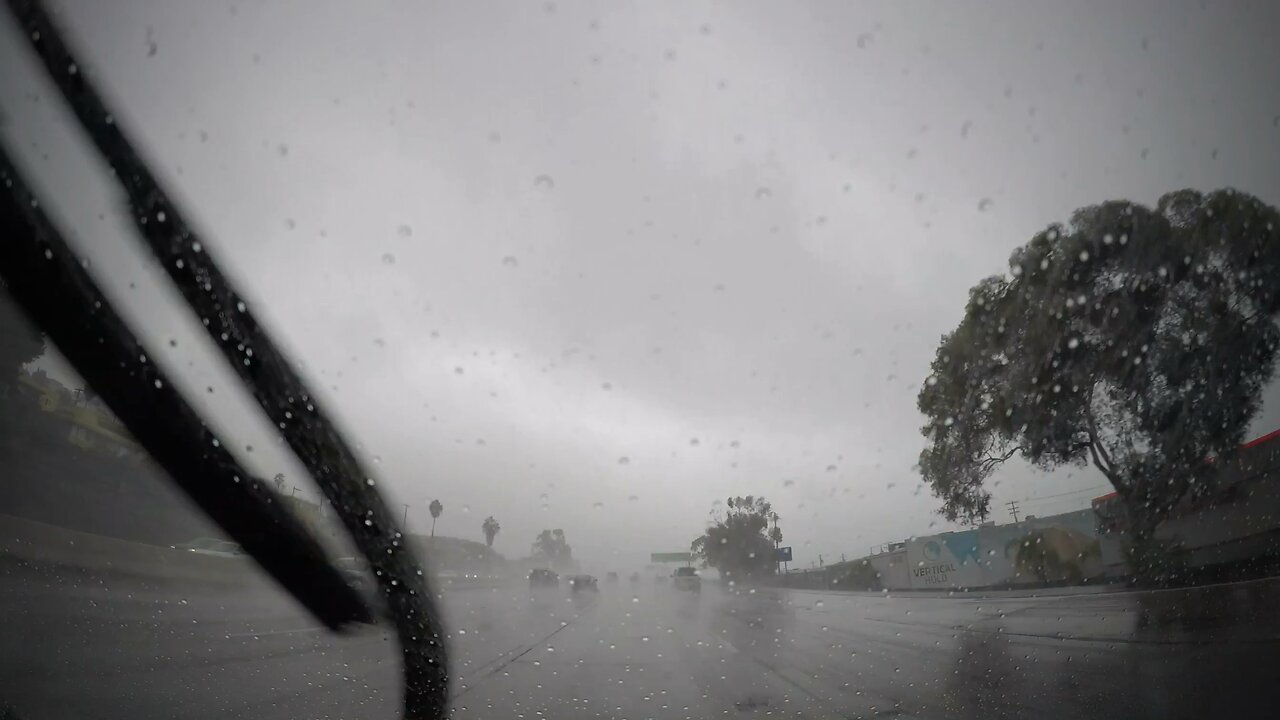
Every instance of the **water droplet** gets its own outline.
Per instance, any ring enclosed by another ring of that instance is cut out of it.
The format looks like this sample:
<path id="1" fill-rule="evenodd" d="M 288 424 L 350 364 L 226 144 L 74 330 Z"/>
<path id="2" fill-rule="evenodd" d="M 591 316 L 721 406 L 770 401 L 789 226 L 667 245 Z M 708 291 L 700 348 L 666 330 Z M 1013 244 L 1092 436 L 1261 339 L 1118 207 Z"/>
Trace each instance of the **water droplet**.
<path id="1" fill-rule="evenodd" d="M 822 600 L 818 600 L 815 604 L 816 609 L 817 608 L 823 608 L 825 604 L 826 603 Z"/>
<path id="2" fill-rule="evenodd" d="M 978 201 L 977 209 L 981 212 L 985 212 L 991 209 L 993 205 L 993 201 L 989 198 L 983 198 Z"/>
<path id="3" fill-rule="evenodd" d="M 411 237 L 413 232 L 411 226 L 403 224 L 397 227 L 397 231 L 398 235 L 402 237 Z"/>
<path id="4" fill-rule="evenodd" d="M 598 510 L 603 508 L 605 505 L 601 502 L 596 502 L 592 504 L 592 509 Z"/>
<path id="5" fill-rule="evenodd" d="M 755 192 L 755 197 L 758 199 L 767 199 L 771 197 L 772 193 L 771 189 L 767 187 L 761 186 Z"/>
<path id="6" fill-rule="evenodd" d="M 503 257 L 501 262 L 503 266 L 513 268 L 518 267 L 519 263 L 516 257 L 509 255 Z"/>
<path id="7" fill-rule="evenodd" d="M 630 458 L 626 456 L 623 456 L 618 459 L 618 463 L 622 465 L 627 465 L 631 463 Z"/>
<path id="8" fill-rule="evenodd" d="M 638 496 L 634 495 L 630 495 L 628 498 L 629 501 L 638 501 Z"/>
<path id="9" fill-rule="evenodd" d="M 382 254 L 381 259 L 382 262 L 387 265 L 391 265 L 395 264 L 396 260 L 395 254 L 388 252 Z"/>
<path id="10" fill-rule="evenodd" d="M 535 176 L 534 182 L 534 186 L 539 189 L 546 190 L 554 189 L 555 183 L 552 177 L 545 174 Z"/>
<path id="11" fill-rule="evenodd" d="M 1068 345 L 1068 349 L 1075 349 L 1079 346 L 1079 342 L 1078 338 L 1069 338 Z"/>
<path id="12" fill-rule="evenodd" d="M 873 34 L 864 32 L 859 34 L 856 39 L 856 44 L 859 49 L 866 49 L 873 39 Z"/>

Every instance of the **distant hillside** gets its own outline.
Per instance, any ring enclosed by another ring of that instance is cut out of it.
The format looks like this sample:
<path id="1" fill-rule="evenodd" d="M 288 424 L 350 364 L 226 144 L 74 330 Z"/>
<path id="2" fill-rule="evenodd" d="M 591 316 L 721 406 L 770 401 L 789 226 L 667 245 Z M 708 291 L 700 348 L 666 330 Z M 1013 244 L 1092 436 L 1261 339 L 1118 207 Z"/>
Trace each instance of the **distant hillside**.
<path id="1" fill-rule="evenodd" d="M 47 410 L 31 397 L 13 393 L 0 399 L 0 513 L 72 529 L 132 541 L 165 545 L 203 536 L 221 537 L 220 531 L 177 489 L 148 457 L 137 453 L 110 453 L 88 443 L 82 427 L 64 414 Z"/>
<path id="2" fill-rule="evenodd" d="M 433 537 L 409 534 L 408 538 L 414 550 L 424 556 L 436 572 L 448 570 L 462 572 L 473 571 L 477 572 L 503 569 L 506 565 L 506 559 L 483 543 L 459 538 L 440 536 Z"/>

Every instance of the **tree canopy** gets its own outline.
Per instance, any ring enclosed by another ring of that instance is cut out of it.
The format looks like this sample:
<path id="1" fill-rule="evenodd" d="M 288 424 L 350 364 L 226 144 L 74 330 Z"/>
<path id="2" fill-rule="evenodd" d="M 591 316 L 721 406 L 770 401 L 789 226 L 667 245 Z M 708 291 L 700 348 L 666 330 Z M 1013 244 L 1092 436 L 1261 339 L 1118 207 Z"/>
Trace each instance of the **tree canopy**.
<path id="1" fill-rule="evenodd" d="M 1280 220 L 1275 209 L 1232 189 L 1203 194 L 1185 189 L 1161 197 L 1154 209 L 1121 200 L 1076 210 L 1069 223 L 1048 226 L 1010 256 L 1010 275 L 988 277 L 972 288 L 961 325 L 943 337 L 918 399 L 928 445 L 920 456 L 920 472 L 943 503 L 941 513 L 950 520 L 986 518 L 992 496 L 984 482 L 1001 463 L 1017 454 L 1039 469 L 1090 462 L 1115 486 L 1135 529 L 1149 533 L 1186 495 L 1211 490 L 1214 464 L 1205 459 L 1230 454 L 1241 442 L 1272 372 L 1280 338 L 1275 319 L 1280 306 Z"/>
<path id="2" fill-rule="evenodd" d="M 778 516 L 763 497 L 746 496 L 727 498 L 725 511 L 713 515 L 711 523 L 704 534 L 692 542 L 690 550 L 706 564 L 731 579 L 747 579 L 776 573 L 775 542 L 781 542 L 781 531 L 773 532 L 768 526 L 771 521 L 776 522 Z"/>
<path id="3" fill-rule="evenodd" d="M 499 522 L 492 516 L 488 516 L 482 523 L 482 530 L 484 534 L 487 546 L 492 547 L 494 541 L 501 528 Z"/>
<path id="4" fill-rule="evenodd" d="M 532 547 L 532 556 L 548 563 L 554 567 L 561 568 L 570 566 L 572 562 L 572 549 L 567 543 L 563 529 L 542 530 L 535 540 Z"/>

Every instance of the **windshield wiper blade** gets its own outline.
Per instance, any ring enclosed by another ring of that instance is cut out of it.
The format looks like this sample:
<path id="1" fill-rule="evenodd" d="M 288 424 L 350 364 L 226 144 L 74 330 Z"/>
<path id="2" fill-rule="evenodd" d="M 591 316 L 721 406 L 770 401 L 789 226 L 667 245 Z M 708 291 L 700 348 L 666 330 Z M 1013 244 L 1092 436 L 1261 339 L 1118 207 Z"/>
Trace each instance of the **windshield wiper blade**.
<path id="1" fill-rule="evenodd" d="M 404 663 L 405 717 L 442 717 L 447 709 L 448 672 L 443 629 L 426 577 L 374 483 L 292 366 L 257 321 L 247 303 L 213 261 L 208 243 L 200 239 L 152 174 L 89 79 L 41 4 L 32 0 L 9 0 L 8 4 L 47 71 L 126 194 L 136 228 L 224 356 L 321 489 L 375 573 L 394 620 Z"/>
<path id="2" fill-rule="evenodd" d="M 4 149 L 0 144 L 0 234 L 0 275 L 10 293 L 34 323 L 39 326 L 174 482 L 272 576 L 325 625 L 334 629 L 352 622 L 371 622 L 370 609 L 329 563 L 322 548 L 264 484 L 248 474 L 201 419 L 115 311 L 24 184 Z"/>

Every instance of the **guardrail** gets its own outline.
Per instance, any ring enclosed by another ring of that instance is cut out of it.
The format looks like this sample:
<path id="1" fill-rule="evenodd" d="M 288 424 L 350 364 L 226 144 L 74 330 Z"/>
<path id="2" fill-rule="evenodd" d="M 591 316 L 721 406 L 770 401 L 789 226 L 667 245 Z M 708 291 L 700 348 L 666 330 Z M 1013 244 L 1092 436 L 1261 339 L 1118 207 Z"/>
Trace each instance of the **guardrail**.
<path id="1" fill-rule="evenodd" d="M 12 516 L 0 515 L 0 556 L 36 564 L 197 582 L 242 582 L 249 573 L 259 572 L 256 565 L 246 557 L 206 555 L 185 550 L 117 539 L 78 531 Z"/>
<path id="2" fill-rule="evenodd" d="M 0 515 L 0 558 L 47 566 L 97 572 L 115 573 L 160 580 L 207 584 L 242 584 L 254 576 L 265 579 L 265 575 L 252 560 L 244 556 L 212 555 L 93 534 L 8 515 Z M 498 588 L 513 582 L 505 576 L 455 575 L 438 577 L 435 587 L 444 589 Z"/>

